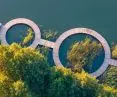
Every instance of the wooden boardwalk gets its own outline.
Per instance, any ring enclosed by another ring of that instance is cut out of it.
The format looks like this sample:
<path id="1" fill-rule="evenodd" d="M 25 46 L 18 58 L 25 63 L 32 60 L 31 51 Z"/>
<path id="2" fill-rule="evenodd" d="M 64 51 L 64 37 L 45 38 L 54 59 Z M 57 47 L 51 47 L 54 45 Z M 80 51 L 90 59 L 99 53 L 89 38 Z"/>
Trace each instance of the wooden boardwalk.
<path id="1" fill-rule="evenodd" d="M 110 65 L 117 66 L 117 60 L 113 59 L 110 59 L 109 62 Z"/>
<path id="2" fill-rule="evenodd" d="M 5 45 L 9 45 L 8 44 L 6 40 L 6 34 L 9 29 L 13 26 L 19 24 L 25 24 L 29 26 L 33 29 L 35 34 L 35 38 L 33 42 L 30 46 L 31 47 L 35 48 L 39 45 L 37 44 L 41 45 L 46 46 L 50 48 L 53 48 L 53 57 L 54 61 L 57 66 L 63 66 L 60 60 L 59 55 L 59 50 L 62 43 L 65 39 L 72 35 L 78 34 L 82 34 L 81 33 L 90 35 L 97 39 L 101 43 L 103 47 L 105 52 L 105 56 L 104 61 L 101 66 L 96 72 L 90 74 L 93 76 L 96 76 L 97 77 L 104 73 L 104 72 L 110 64 L 111 65 L 117 66 L 117 60 L 111 59 L 111 53 L 110 48 L 107 42 L 100 34 L 93 30 L 85 28 L 75 28 L 65 32 L 58 38 L 56 42 L 52 42 L 47 40 L 41 39 L 41 35 L 39 27 L 32 21 L 28 19 L 22 18 L 18 18 L 13 20 L 12 20 L 8 22 L 8 23 L 3 26 L 0 27 L 1 28 L 0 31 L 0 35 L 1 43 Z"/>
<path id="3" fill-rule="evenodd" d="M 103 47 L 105 52 L 105 58 L 103 63 L 99 69 L 95 72 L 90 75 L 95 76 L 97 77 L 101 75 L 107 68 L 109 64 L 109 59 L 111 59 L 111 55 L 110 48 L 106 40 L 98 33 L 97 32 L 90 29 L 84 28 L 75 28 L 73 29 L 72 29 L 63 33 L 57 40 L 56 43 L 56 45 L 53 50 L 53 57 L 54 61 L 57 66 L 63 66 L 60 60 L 59 55 L 59 49 L 63 41 L 67 38 L 72 35 L 81 34 L 81 33 L 90 35 L 97 39 L 98 40 L 99 40 Z"/>
<path id="4" fill-rule="evenodd" d="M 40 41 L 41 35 L 40 30 L 38 26 L 32 21 L 28 19 L 22 18 L 18 18 L 13 20 L 12 20 L 5 24 L 1 29 L 1 36 L 0 34 L 1 38 L 1 43 L 7 45 L 8 45 L 8 42 L 6 40 L 6 34 L 9 29 L 13 26 L 19 24 L 25 24 L 29 26 L 33 29 L 35 34 L 35 38 L 31 46 L 32 47 L 36 47 L 38 44 L 39 39 Z"/>

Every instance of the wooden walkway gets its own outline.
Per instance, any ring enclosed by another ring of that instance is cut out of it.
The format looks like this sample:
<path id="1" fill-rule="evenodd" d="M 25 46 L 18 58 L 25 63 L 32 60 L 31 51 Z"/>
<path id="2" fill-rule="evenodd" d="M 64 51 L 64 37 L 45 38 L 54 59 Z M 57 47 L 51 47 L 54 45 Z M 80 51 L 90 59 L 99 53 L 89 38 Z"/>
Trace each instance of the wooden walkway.
<path id="1" fill-rule="evenodd" d="M 99 40 L 103 47 L 105 52 L 105 58 L 103 64 L 101 66 L 96 72 L 90 74 L 93 76 L 96 76 L 97 77 L 104 73 L 104 72 L 110 64 L 111 65 L 117 66 L 117 60 L 111 59 L 111 53 L 110 48 L 107 42 L 100 34 L 93 30 L 85 28 L 75 28 L 65 32 L 58 38 L 56 42 L 52 42 L 47 40 L 41 39 L 41 35 L 39 27 L 32 21 L 28 19 L 22 18 L 18 18 L 13 20 L 12 20 L 3 26 L 1 27 L 0 31 L 0 35 L 1 43 L 5 45 L 9 45 L 8 44 L 6 40 L 6 34 L 9 29 L 13 26 L 19 24 L 25 24 L 29 26 L 33 29 L 35 34 L 35 38 L 33 42 L 30 46 L 31 47 L 35 48 L 39 45 L 38 44 L 49 47 L 49 48 L 53 48 L 53 57 L 54 61 L 57 66 L 63 66 L 60 60 L 59 55 L 59 50 L 62 43 L 65 39 L 72 35 L 83 33 L 83 34 L 87 34 L 92 36 L 98 40 Z"/>
<path id="2" fill-rule="evenodd" d="M 56 43 L 56 45 L 53 50 L 53 57 L 54 61 L 57 66 L 63 66 L 59 58 L 59 49 L 63 41 L 67 38 L 72 35 L 81 34 L 81 33 L 90 35 L 97 39 L 98 40 L 99 40 L 103 47 L 105 52 L 105 58 L 103 63 L 99 69 L 95 72 L 90 75 L 95 76 L 97 77 L 101 75 L 107 68 L 109 66 L 109 62 L 108 62 L 110 58 L 111 60 L 111 55 L 110 48 L 106 40 L 98 33 L 97 32 L 90 29 L 84 28 L 75 28 L 73 29 L 72 29 L 63 33 L 57 40 Z"/>
<path id="3" fill-rule="evenodd" d="M 32 43 L 31 47 L 35 47 L 34 48 L 38 45 L 38 41 L 40 40 L 41 36 L 40 30 L 38 26 L 32 21 L 28 19 L 22 18 L 18 18 L 10 21 L 2 27 L 1 32 L 1 36 L 0 34 L 1 38 L 1 43 L 7 45 L 8 45 L 8 42 L 6 40 L 6 34 L 9 29 L 13 26 L 19 24 L 25 24 L 29 26 L 34 30 L 35 36 L 34 42 Z"/>

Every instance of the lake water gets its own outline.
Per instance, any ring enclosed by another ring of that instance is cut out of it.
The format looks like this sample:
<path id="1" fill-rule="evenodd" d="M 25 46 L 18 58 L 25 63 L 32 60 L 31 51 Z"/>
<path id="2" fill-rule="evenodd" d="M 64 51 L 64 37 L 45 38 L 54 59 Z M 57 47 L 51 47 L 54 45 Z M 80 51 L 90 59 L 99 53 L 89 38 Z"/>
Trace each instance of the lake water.
<path id="1" fill-rule="evenodd" d="M 21 17 L 30 19 L 32 20 L 42 27 L 41 29 L 55 29 L 59 32 L 61 33 L 72 28 L 79 27 L 91 28 L 92 29 L 98 32 L 104 37 L 106 38 L 110 45 L 113 42 L 117 43 L 117 0 L 0 0 L 0 22 L 4 24 L 10 20 L 12 19 Z"/>
<path id="2" fill-rule="evenodd" d="M 31 45 L 34 40 L 35 36 L 33 32 L 34 32 L 31 28 L 31 27 L 27 25 L 23 24 L 19 24 L 12 26 L 7 32 L 6 37 L 6 41 L 7 39 L 8 44 L 13 44 L 11 43 L 15 42 L 19 44 L 22 44 L 23 47 L 23 43 L 26 36 L 27 37 L 28 36 L 30 32 L 28 31 L 31 29 L 33 34 L 32 33 L 33 37 L 34 38 L 30 39 L 26 44 L 25 42 L 25 46 L 27 46 Z"/>

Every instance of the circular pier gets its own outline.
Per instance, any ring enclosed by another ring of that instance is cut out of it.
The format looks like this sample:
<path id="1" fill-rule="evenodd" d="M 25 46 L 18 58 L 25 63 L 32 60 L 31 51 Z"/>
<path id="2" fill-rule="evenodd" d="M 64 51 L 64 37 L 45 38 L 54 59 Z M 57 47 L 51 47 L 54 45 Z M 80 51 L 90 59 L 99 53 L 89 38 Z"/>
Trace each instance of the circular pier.
<path id="1" fill-rule="evenodd" d="M 109 58 L 110 60 L 111 56 L 110 48 L 106 40 L 98 33 L 97 32 L 90 29 L 84 28 L 76 28 L 72 29 L 63 33 L 57 40 L 56 43 L 56 45 L 53 50 L 53 57 L 54 61 L 57 66 L 63 66 L 60 60 L 59 55 L 59 50 L 62 43 L 65 39 L 72 35 L 79 34 L 83 33 L 81 34 L 87 34 L 92 36 L 98 40 L 99 40 L 99 41 L 102 45 L 104 49 L 105 53 L 105 56 L 103 64 L 101 66 L 96 72 L 90 74 L 93 76 L 96 76 L 97 77 L 101 75 L 106 70 L 109 65 L 108 62 L 109 64 Z"/>
<path id="2" fill-rule="evenodd" d="M 2 27 L 1 32 L 1 43 L 7 45 L 8 45 L 8 42 L 6 40 L 6 34 L 9 29 L 13 26 L 19 24 L 25 24 L 32 28 L 35 34 L 35 38 L 32 44 L 31 43 L 31 47 L 37 48 L 35 47 L 37 46 L 39 42 L 38 41 L 40 40 L 41 36 L 40 30 L 38 26 L 32 21 L 28 19 L 22 18 L 18 18 L 10 21 Z"/>

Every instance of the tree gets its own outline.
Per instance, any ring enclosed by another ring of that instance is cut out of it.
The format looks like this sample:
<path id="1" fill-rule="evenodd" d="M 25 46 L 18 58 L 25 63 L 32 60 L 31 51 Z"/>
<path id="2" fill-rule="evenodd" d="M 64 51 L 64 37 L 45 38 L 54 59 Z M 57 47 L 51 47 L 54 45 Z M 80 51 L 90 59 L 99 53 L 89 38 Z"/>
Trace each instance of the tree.
<path id="1" fill-rule="evenodd" d="M 12 85 L 10 89 L 11 93 L 11 97 L 32 97 L 32 96 L 31 92 L 30 92 L 28 87 L 25 82 L 21 81 L 23 80 L 19 80 L 17 81 L 12 83 Z"/>
<path id="2" fill-rule="evenodd" d="M 104 83 L 110 86 L 112 86 L 116 88 L 117 88 L 117 67 L 113 66 L 109 66 L 108 68 L 102 76 L 101 75 L 100 82 L 103 83 Z M 115 45 L 112 49 L 112 57 L 116 59 L 117 57 L 117 45 Z"/>
<path id="3" fill-rule="evenodd" d="M 56 31 L 52 29 L 47 29 L 49 30 L 44 30 L 44 33 L 42 35 L 43 38 L 48 40 L 52 40 L 56 39 L 59 33 Z"/>
<path id="4" fill-rule="evenodd" d="M 117 88 L 117 68 L 114 66 L 109 66 L 105 73 L 103 74 L 100 80 L 100 82 L 104 83 L 110 86 L 112 86 L 116 88 Z"/>
<path id="5" fill-rule="evenodd" d="M 115 45 L 112 49 L 112 57 L 116 59 L 117 57 L 117 45 Z"/>
<path id="6" fill-rule="evenodd" d="M 99 84 L 97 79 L 94 77 L 92 77 L 87 73 L 83 71 L 80 73 L 74 73 L 70 70 L 72 69 L 67 69 L 63 67 L 52 67 L 51 71 L 49 84 L 47 90 L 48 88 L 48 91 L 46 97 L 116 97 L 117 95 L 117 90 L 106 85 L 100 84 Z"/>
<path id="7" fill-rule="evenodd" d="M 52 67 L 51 71 L 49 84 L 48 89 L 47 97 L 81 97 L 80 94 L 82 93 L 80 93 L 81 91 L 80 82 L 75 80 L 73 74 L 70 69 L 67 69 L 59 67 Z M 75 96 L 76 95 L 78 96 Z"/>
<path id="8" fill-rule="evenodd" d="M 73 71 L 77 72 L 81 72 L 83 68 L 87 71 L 90 72 L 91 70 L 91 66 L 92 68 L 93 61 L 95 58 L 99 53 L 102 49 L 102 48 L 101 44 L 96 41 L 92 41 L 90 38 L 86 38 L 86 39 L 80 42 L 74 44 L 71 48 L 68 53 L 68 59 L 72 65 L 72 67 Z"/>
<path id="9" fill-rule="evenodd" d="M 62 67 L 48 67 L 48 65 L 46 57 L 38 51 L 34 49 L 30 48 L 23 48 L 19 45 L 15 44 L 13 44 L 9 46 L 5 46 L 1 45 L 0 48 L 0 93 L 0 97 L 117 97 L 117 90 L 113 88 L 106 85 L 106 86 L 102 84 L 99 84 L 97 79 L 94 77 L 92 77 L 87 73 L 83 71 L 80 73 L 77 72 L 77 73 L 72 72 L 71 69 L 69 69 Z"/>
<path id="10" fill-rule="evenodd" d="M 11 82 L 8 80 L 11 80 L 7 77 L 9 76 L 7 76 L 3 73 L 0 72 L 0 96 L 3 97 L 10 97 L 10 88 Z"/>
<path id="11" fill-rule="evenodd" d="M 34 35 L 33 36 L 33 31 L 30 27 L 28 30 L 28 34 L 24 39 L 22 44 L 25 45 L 32 40 Z"/>
<path id="12" fill-rule="evenodd" d="M 48 72 L 48 66 L 46 58 L 38 51 L 32 48 L 23 48 L 20 46 L 16 44 L 13 44 L 9 46 L 0 46 L 0 65 L 1 69 L 0 67 L 0 72 L 4 72 L 7 75 L 15 82 L 19 80 L 21 80 L 25 82 L 26 82 L 26 83 L 31 91 L 38 94 L 43 95 L 44 89 L 46 83 L 45 79 L 46 80 L 45 76 L 47 76 Z"/>

